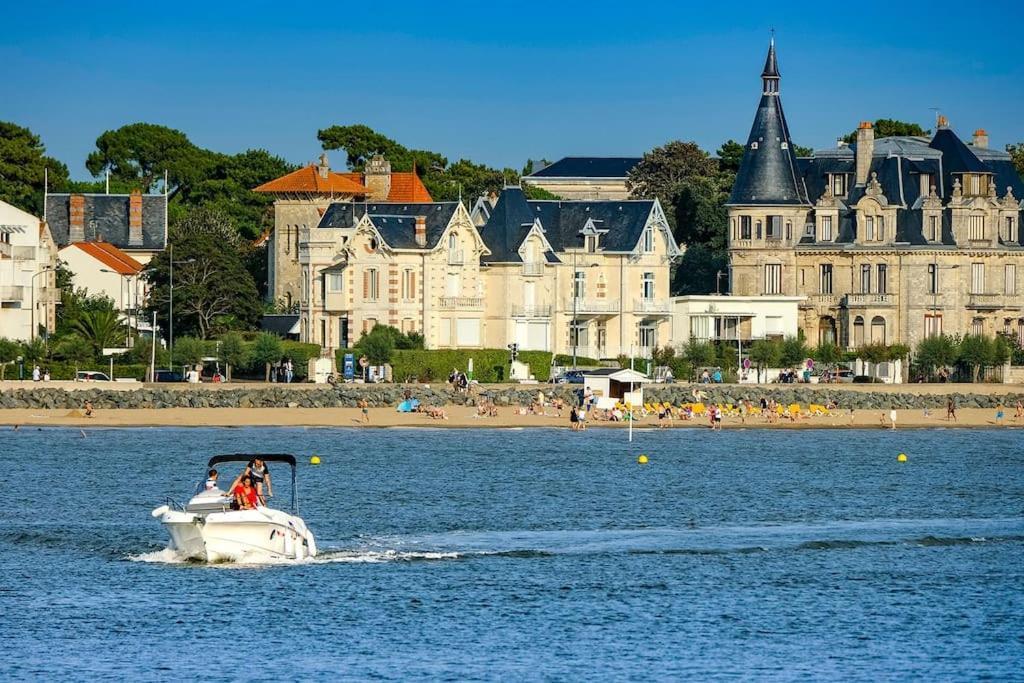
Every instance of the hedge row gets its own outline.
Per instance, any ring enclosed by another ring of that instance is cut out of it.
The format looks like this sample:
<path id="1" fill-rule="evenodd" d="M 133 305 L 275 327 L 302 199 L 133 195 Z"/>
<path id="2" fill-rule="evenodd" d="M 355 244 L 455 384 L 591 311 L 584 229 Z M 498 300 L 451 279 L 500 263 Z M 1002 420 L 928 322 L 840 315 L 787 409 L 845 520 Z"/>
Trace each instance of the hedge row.
<path id="1" fill-rule="evenodd" d="M 471 358 L 474 365 L 473 378 L 482 383 L 508 382 L 509 362 L 509 351 L 504 349 L 439 349 L 435 350 L 394 350 L 390 359 L 394 381 L 399 382 L 414 380 L 421 382 L 445 381 L 453 369 L 465 371 Z M 520 351 L 517 359 L 530 365 L 530 371 L 539 382 L 549 381 L 552 362 L 552 353 L 543 351 Z M 337 351 L 336 360 L 338 371 L 342 373 L 344 355 L 351 352 L 357 359 L 360 355 L 357 349 L 342 349 Z M 598 366 L 599 362 L 591 358 L 579 357 L 576 363 L 581 366 Z M 565 357 L 559 356 L 555 360 L 561 364 Z"/>

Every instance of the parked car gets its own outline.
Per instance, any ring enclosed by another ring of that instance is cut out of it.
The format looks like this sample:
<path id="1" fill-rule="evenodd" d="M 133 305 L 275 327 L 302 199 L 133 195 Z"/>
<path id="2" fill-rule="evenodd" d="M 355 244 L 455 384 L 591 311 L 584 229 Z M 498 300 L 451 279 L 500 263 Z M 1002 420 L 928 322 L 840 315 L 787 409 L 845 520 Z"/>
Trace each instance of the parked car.
<path id="1" fill-rule="evenodd" d="M 825 382 L 827 377 L 827 382 L 853 383 L 855 375 L 852 370 L 845 368 L 840 368 L 836 369 L 831 369 L 822 374 L 819 381 Z"/>
<path id="2" fill-rule="evenodd" d="M 580 370 L 568 370 L 556 378 L 555 382 L 559 384 L 584 384 L 584 371 Z"/>
<path id="3" fill-rule="evenodd" d="M 170 370 L 157 370 L 155 373 L 155 382 L 184 382 L 185 378 L 182 372 Z"/>
<path id="4" fill-rule="evenodd" d="M 77 371 L 75 381 L 87 382 L 96 381 L 110 381 L 110 377 L 105 373 L 97 371 Z"/>

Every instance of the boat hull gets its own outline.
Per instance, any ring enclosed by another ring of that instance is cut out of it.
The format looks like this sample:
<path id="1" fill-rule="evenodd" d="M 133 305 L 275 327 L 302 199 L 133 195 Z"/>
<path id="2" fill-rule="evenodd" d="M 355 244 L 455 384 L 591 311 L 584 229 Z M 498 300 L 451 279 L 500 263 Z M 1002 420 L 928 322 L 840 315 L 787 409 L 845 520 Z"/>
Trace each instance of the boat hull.
<path id="1" fill-rule="evenodd" d="M 301 518 L 268 508 L 249 510 L 215 512 L 206 514 L 175 510 L 164 506 L 153 511 L 170 536 L 172 548 L 185 558 L 206 562 L 235 562 L 277 560 L 299 560 L 315 556 L 317 551 L 314 537 Z"/>

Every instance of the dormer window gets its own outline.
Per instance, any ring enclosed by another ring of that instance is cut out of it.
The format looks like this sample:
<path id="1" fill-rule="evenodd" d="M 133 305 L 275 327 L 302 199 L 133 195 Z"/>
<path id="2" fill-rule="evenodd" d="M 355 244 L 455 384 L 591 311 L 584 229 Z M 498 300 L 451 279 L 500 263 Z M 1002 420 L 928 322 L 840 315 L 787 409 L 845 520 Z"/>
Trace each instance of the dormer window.
<path id="1" fill-rule="evenodd" d="M 846 174 L 840 173 L 835 174 L 830 174 L 829 180 L 833 195 L 837 197 L 845 197 L 847 193 L 847 178 Z"/>
<path id="2" fill-rule="evenodd" d="M 930 195 L 932 180 L 932 175 L 923 172 L 919 177 L 919 191 L 921 197 L 926 197 Z"/>
<path id="3" fill-rule="evenodd" d="M 598 238 L 597 235 L 587 235 L 585 239 L 585 248 L 588 253 L 596 253 L 597 249 Z"/>
<path id="4" fill-rule="evenodd" d="M 833 241 L 833 216 L 821 216 L 821 241 Z"/>
<path id="5" fill-rule="evenodd" d="M 654 251 L 654 231 L 650 228 L 644 229 L 642 244 L 642 249 L 644 253 L 650 253 Z"/>
<path id="6" fill-rule="evenodd" d="M 875 241 L 875 224 L 873 216 L 865 216 L 865 237 L 866 241 Z"/>
<path id="7" fill-rule="evenodd" d="M 752 142 L 750 148 L 753 150 L 757 150 L 758 148 L 758 142 L 754 141 L 756 142 Z"/>
<path id="8" fill-rule="evenodd" d="M 767 228 L 766 239 L 776 239 L 774 240 L 782 239 L 783 235 L 783 220 L 782 216 L 767 216 Z"/>
<path id="9" fill-rule="evenodd" d="M 933 215 L 928 217 L 928 239 L 933 242 L 939 241 L 941 236 L 939 221 L 940 221 L 939 216 Z"/>
<path id="10" fill-rule="evenodd" d="M 1014 217 L 1006 217 L 1005 222 L 1005 235 L 1004 240 L 1008 242 L 1018 242 L 1018 236 L 1017 225 Z"/>
<path id="11" fill-rule="evenodd" d="M 983 241 L 986 239 L 985 234 L 985 216 L 982 214 L 978 214 L 969 216 L 969 239 L 972 241 Z"/>
<path id="12" fill-rule="evenodd" d="M 969 178 L 968 190 L 971 195 L 975 196 L 979 196 L 981 193 L 981 177 L 978 175 L 971 175 L 967 177 Z"/>

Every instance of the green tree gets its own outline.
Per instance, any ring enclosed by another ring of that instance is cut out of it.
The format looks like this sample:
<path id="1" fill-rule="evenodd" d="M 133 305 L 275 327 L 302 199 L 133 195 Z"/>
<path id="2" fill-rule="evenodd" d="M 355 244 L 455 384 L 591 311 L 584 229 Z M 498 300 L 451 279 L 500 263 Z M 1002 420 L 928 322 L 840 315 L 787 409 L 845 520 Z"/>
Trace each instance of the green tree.
<path id="1" fill-rule="evenodd" d="M 1019 143 L 1015 144 L 1010 144 L 1006 145 L 1006 150 L 1010 153 L 1012 161 L 1016 169 L 1019 176 L 1024 180 L 1024 143 Z"/>
<path id="2" fill-rule="evenodd" d="M 931 375 L 938 369 L 952 366 L 957 362 L 959 354 L 958 341 L 952 337 L 945 335 L 933 335 L 921 339 L 916 348 L 915 353 L 916 362 Z"/>
<path id="3" fill-rule="evenodd" d="M 265 382 L 270 382 L 271 365 L 281 359 L 283 354 L 281 341 L 279 337 L 270 333 L 262 332 L 256 335 L 250 354 L 250 360 L 255 367 L 263 366 L 265 374 Z"/>
<path id="4" fill-rule="evenodd" d="M 244 367 L 248 362 L 248 351 L 240 334 L 236 332 L 230 332 L 220 337 L 219 354 L 219 359 L 225 364 L 226 380 L 232 382 L 232 367 Z"/>
<path id="5" fill-rule="evenodd" d="M 177 365 L 183 365 L 194 366 L 200 364 L 203 358 L 208 355 L 208 345 L 203 340 L 188 336 L 185 336 L 175 339 L 173 351 L 174 360 Z"/>
<path id="6" fill-rule="evenodd" d="M 22 355 L 22 347 L 18 342 L 5 338 L 0 338 L 0 381 L 4 380 L 7 365 L 12 364 L 16 361 L 18 357 Z"/>
<path id="7" fill-rule="evenodd" d="M 749 347 L 748 356 L 752 363 L 756 366 L 758 380 L 760 383 L 763 370 L 770 368 L 779 366 L 782 356 L 782 347 L 780 342 L 776 340 L 757 340 Z"/>
<path id="8" fill-rule="evenodd" d="M 124 347 L 126 342 L 125 329 L 120 319 L 120 315 L 115 310 L 102 308 L 82 311 L 72 324 L 71 329 L 82 339 L 91 344 L 95 354 L 101 354 L 104 348 Z"/>
<path id="9" fill-rule="evenodd" d="M 718 161 L 711 157 L 694 142 L 672 141 L 645 154 L 643 158 L 629 173 L 627 180 L 627 188 L 632 198 L 648 199 L 658 197 L 665 204 L 670 204 L 665 199 L 676 195 L 682 182 L 695 177 L 713 177 L 718 173 L 719 167 Z"/>
<path id="10" fill-rule="evenodd" d="M 977 382 L 981 371 L 986 367 L 991 364 L 994 356 L 992 340 L 980 335 L 967 335 L 962 338 L 959 347 L 959 361 L 970 369 L 973 382 Z"/>
<path id="11" fill-rule="evenodd" d="M 930 135 L 930 131 L 923 128 L 918 124 L 891 119 L 878 119 L 873 124 L 874 135 L 875 139 L 887 137 L 900 136 L 915 136 L 926 137 Z M 843 141 L 849 144 L 856 143 L 857 131 L 855 130 L 843 137 Z"/>
<path id="12" fill-rule="evenodd" d="M 27 363 L 34 363 L 43 361 L 49 356 L 46 344 L 43 339 L 39 337 L 35 337 L 34 339 L 21 345 L 22 355 Z"/>
<path id="13" fill-rule="evenodd" d="M 250 191 L 255 187 L 295 170 L 295 166 L 263 149 L 253 149 L 232 156 L 216 155 L 207 177 L 197 178 L 181 197 L 174 211 L 174 218 L 180 218 L 189 208 L 200 207 L 224 213 L 230 218 L 231 224 L 243 238 L 251 241 L 273 226 L 273 197 Z"/>
<path id="14" fill-rule="evenodd" d="M 65 336 L 59 343 L 55 351 L 55 355 L 74 365 L 76 375 L 81 365 L 95 360 L 94 348 L 92 343 L 75 334 L 71 334 Z"/>
<path id="15" fill-rule="evenodd" d="M 867 374 L 871 375 L 874 366 L 880 363 L 890 360 L 890 353 L 889 349 L 886 345 L 878 343 L 866 344 L 855 350 L 856 357 L 865 362 L 867 366 Z"/>
<path id="16" fill-rule="evenodd" d="M 828 367 L 836 364 L 842 360 L 842 354 L 839 348 L 835 344 L 823 343 L 811 351 L 810 355 L 815 361 Z"/>
<path id="17" fill-rule="evenodd" d="M 721 145 L 717 152 L 719 163 L 719 170 L 733 174 L 737 173 L 739 169 L 745 149 L 745 146 L 731 139 Z"/>
<path id="18" fill-rule="evenodd" d="M 261 304 L 255 283 L 243 264 L 237 246 L 241 240 L 225 214 L 208 209 L 194 209 L 172 226 L 169 240 L 173 248 L 163 251 L 152 259 L 147 276 L 151 286 L 148 310 L 156 312 L 161 328 L 167 329 L 168 304 L 170 296 L 170 260 L 173 252 L 174 261 L 174 328 L 176 332 L 205 339 L 235 326 L 247 329 L 254 327 L 261 314 Z"/>
<path id="19" fill-rule="evenodd" d="M 814 153 L 814 149 L 811 147 L 807 147 L 799 145 L 794 143 L 793 148 L 793 153 L 798 157 L 811 157 Z"/>
<path id="20" fill-rule="evenodd" d="M 809 356 L 809 351 L 805 342 L 800 335 L 795 337 L 788 337 L 783 340 L 780 347 L 780 361 L 783 367 L 793 367 L 802 366 L 804 362 Z"/>
<path id="21" fill-rule="evenodd" d="M 674 294 L 703 294 L 715 292 L 728 293 L 728 257 L 725 251 L 716 251 L 703 244 L 694 244 L 687 248 L 674 271 L 672 290 Z"/>
<path id="22" fill-rule="evenodd" d="M 217 155 L 194 145 L 183 132 L 160 125 L 145 123 L 132 123 L 103 133 L 96 139 L 96 150 L 90 153 L 86 160 L 86 168 L 97 178 L 109 170 L 111 178 L 146 191 L 155 190 L 167 171 L 172 195 L 188 188 L 197 181 L 209 175 L 217 160 Z"/>
<path id="23" fill-rule="evenodd" d="M 50 190 L 63 189 L 68 179 L 68 169 L 64 164 L 46 155 L 44 146 L 40 138 L 28 129 L 13 123 L 0 121 L 0 199 L 36 216 L 43 216 L 44 176 L 48 170 Z"/>

